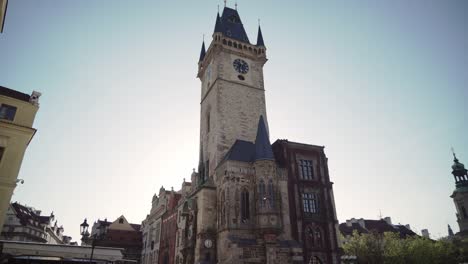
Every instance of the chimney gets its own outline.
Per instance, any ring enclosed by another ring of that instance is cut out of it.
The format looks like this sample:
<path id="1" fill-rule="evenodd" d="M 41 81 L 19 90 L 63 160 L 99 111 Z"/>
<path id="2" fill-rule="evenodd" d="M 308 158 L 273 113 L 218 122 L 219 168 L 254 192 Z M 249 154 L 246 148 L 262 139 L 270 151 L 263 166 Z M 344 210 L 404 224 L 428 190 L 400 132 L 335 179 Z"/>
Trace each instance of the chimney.
<path id="1" fill-rule="evenodd" d="M 430 238 L 430 232 L 429 234 L 428 229 L 422 229 L 421 231 L 422 237 L 429 238 Z"/>
<path id="2" fill-rule="evenodd" d="M 384 217 L 386 218 L 382 219 L 390 225 L 392 225 L 391 217 Z"/>

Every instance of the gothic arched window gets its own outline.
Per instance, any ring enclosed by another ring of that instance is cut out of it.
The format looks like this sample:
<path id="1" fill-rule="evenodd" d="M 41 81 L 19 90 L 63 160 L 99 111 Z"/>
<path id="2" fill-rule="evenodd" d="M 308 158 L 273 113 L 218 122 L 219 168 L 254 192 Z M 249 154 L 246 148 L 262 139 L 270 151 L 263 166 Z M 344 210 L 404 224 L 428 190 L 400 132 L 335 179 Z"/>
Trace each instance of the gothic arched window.
<path id="1" fill-rule="evenodd" d="M 270 206 L 273 210 L 275 207 L 275 199 L 273 183 L 272 179 L 270 179 L 268 185 L 268 193 Z"/>
<path id="2" fill-rule="evenodd" d="M 320 228 L 317 227 L 314 232 L 315 242 L 315 243 L 318 247 L 322 247 L 323 246 L 323 242 L 322 233 L 320 229 Z"/>
<path id="3" fill-rule="evenodd" d="M 241 221 L 244 222 L 248 222 L 246 221 L 250 219 L 250 211 L 249 196 L 249 192 L 245 189 L 243 189 L 241 195 Z"/>
<path id="4" fill-rule="evenodd" d="M 259 185 L 259 197 L 260 207 L 264 207 L 266 202 L 265 184 L 265 183 L 263 179 L 261 179 Z"/>
<path id="5" fill-rule="evenodd" d="M 309 264 L 323 264 L 323 263 L 318 256 L 314 256 L 313 258 L 312 256 L 309 262 Z"/>
<path id="6" fill-rule="evenodd" d="M 226 216 L 225 213 L 225 191 L 223 190 L 221 194 L 220 205 L 220 209 L 221 207 L 220 213 L 221 225 L 224 225 L 225 223 Z"/>

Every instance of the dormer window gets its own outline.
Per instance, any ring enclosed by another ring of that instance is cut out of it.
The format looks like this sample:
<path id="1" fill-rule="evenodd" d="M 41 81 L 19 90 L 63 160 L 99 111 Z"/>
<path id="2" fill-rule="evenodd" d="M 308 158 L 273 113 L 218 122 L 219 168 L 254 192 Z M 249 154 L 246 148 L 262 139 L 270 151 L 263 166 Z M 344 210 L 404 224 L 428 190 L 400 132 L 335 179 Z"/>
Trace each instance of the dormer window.
<path id="1" fill-rule="evenodd" d="M 229 22 L 234 23 L 240 23 L 240 20 L 238 16 L 234 15 L 233 15 L 229 17 L 228 20 Z"/>
<path id="2" fill-rule="evenodd" d="M 124 219 L 122 218 L 119 219 L 119 224 L 123 224 L 124 223 Z"/>

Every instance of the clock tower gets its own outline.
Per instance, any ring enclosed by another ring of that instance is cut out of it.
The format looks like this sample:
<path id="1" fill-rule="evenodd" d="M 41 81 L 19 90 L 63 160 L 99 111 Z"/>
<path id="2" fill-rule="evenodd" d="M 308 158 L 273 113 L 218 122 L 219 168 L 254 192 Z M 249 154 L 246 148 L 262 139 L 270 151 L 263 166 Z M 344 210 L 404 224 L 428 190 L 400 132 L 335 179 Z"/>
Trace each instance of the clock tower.
<path id="1" fill-rule="evenodd" d="M 206 51 L 203 43 L 198 64 L 198 77 L 201 81 L 201 91 L 200 156 L 199 175 L 198 184 L 201 184 L 213 176 L 214 171 L 236 140 L 255 141 L 259 119 L 262 115 L 267 128 L 266 112 L 263 67 L 267 60 L 266 55 L 266 49 L 260 27 L 258 32 L 257 43 L 252 45 L 249 40 L 237 10 L 225 7 L 221 16 L 217 13 L 215 28 L 212 37 L 212 41 Z"/>

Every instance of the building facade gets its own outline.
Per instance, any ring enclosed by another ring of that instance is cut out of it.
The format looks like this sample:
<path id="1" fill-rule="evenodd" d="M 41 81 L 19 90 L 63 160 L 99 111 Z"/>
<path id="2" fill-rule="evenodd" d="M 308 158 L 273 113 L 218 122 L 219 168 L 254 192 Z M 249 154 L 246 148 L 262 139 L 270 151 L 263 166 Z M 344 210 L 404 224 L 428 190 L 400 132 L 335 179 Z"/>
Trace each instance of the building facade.
<path id="1" fill-rule="evenodd" d="M 26 94 L 0 86 L 0 231 L 3 225 L 6 212 L 8 209 L 13 192 L 16 187 L 17 183 L 23 181 L 17 179 L 25 152 L 36 131 L 32 126 L 37 112 L 39 108 L 39 101 L 40 93 L 33 91 L 31 95 Z"/>
<path id="2" fill-rule="evenodd" d="M 339 224 L 339 229 L 343 237 L 343 243 L 347 243 L 348 239 L 356 232 L 359 234 L 368 233 L 374 232 L 379 234 L 383 234 L 387 232 L 397 233 L 401 238 L 406 238 L 414 236 L 417 236 L 417 234 L 411 230 L 410 225 L 392 224 L 392 221 L 390 217 L 386 217 L 378 220 L 366 219 L 361 218 L 357 219 L 353 218 L 345 221 L 347 222 Z M 423 229 L 427 232 L 428 233 L 427 229 Z"/>
<path id="3" fill-rule="evenodd" d="M 465 168 L 464 164 L 460 163 L 454 152 L 454 163 L 452 166 L 452 174 L 455 180 L 455 189 L 450 197 L 453 199 L 455 205 L 457 221 L 459 226 L 459 232 L 455 235 L 463 237 L 468 237 L 468 210 L 467 212 L 468 204 L 468 172 Z"/>
<path id="4" fill-rule="evenodd" d="M 5 21 L 7 8 L 8 4 L 8 0 L 0 0 L 0 33 L 4 33 L 3 32 Z"/>
<path id="5" fill-rule="evenodd" d="M 51 244 L 73 244 L 70 236 L 65 236 L 63 226 L 59 226 L 54 214 L 52 213 L 48 216 L 42 216 L 41 211 L 15 202 L 10 205 L 6 216 L 6 220 L 0 235 L 0 240 L 6 240 L 26 242 L 31 242 Z"/>
<path id="6" fill-rule="evenodd" d="M 158 262 L 144 262 L 165 264 L 182 263 L 219 263 L 223 264 L 246 263 L 319 263 L 324 264 L 339 263 L 337 232 L 338 226 L 331 183 L 323 147 L 278 140 L 274 145 L 270 143 L 265 94 L 263 67 L 267 61 L 266 48 L 262 32 L 259 26 L 256 44 L 250 42 L 237 10 L 225 7 L 222 14 L 217 14 L 211 42 L 207 49 L 203 43 L 199 59 L 197 76 L 201 82 L 200 105 L 200 145 L 198 170 L 192 173 L 190 183 L 184 181 L 182 189 L 171 194 L 178 199 L 176 214 L 165 198 L 168 194 L 160 191 L 159 197 L 153 197 L 153 213 L 154 199 L 158 200 L 158 206 L 166 211 L 161 218 L 168 231 L 160 237 L 160 249 Z M 300 171 L 301 164 L 289 162 L 292 154 L 298 160 L 313 160 L 314 175 L 310 177 Z M 158 220 L 151 213 L 145 221 L 148 225 Z M 173 229 L 172 219 L 176 219 L 176 230 Z M 151 228 L 146 228 L 146 232 L 151 233 Z M 308 195 L 315 195 L 315 201 Z M 142 255 L 149 253 L 143 250 Z"/>
<path id="7" fill-rule="evenodd" d="M 298 241 L 302 245 L 304 259 L 309 260 L 316 258 L 331 263 L 339 257 L 338 226 L 333 191 L 328 171 L 328 160 L 324 152 L 324 147 L 293 142 L 286 140 L 277 140 L 273 145 L 273 149 L 278 162 L 279 166 L 286 169 L 288 175 L 288 196 L 291 220 L 291 232 L 294 240 Z"/>
<path id="8" fill-rule="evenodd" d="M 97 246 L 103 247 L 122 248 L 123 257 L 127 260 L 132 260 L 139 263 L 141 257 L 142 241 L 141 225 L 129 223 L 126 218 L 122 215 L 112 222 L 107 221 L 107 219 L 94 222 L 90 235 L 84 236 L 82 239 L 82 245 L 87 246 L 92 245 L 93 237 L 98 237 L 93 243 Z"/>
<path id="9" fill-rule="evenodd" d="M 163 215 L 166 213 L 168 205 L 170 198 L 173 193 L 171 191 L 167 191 L 162 187 L 159 191 L 159 193 L 154 195 L 152 201 L 152 205 L 150 213 L 142 223 L 141 229 L 143 237 L 143 242 L 141 262 L 142 264 L 146 264 L 159 263 L 159 256 L 161 232 L 162 220 Z"/>

